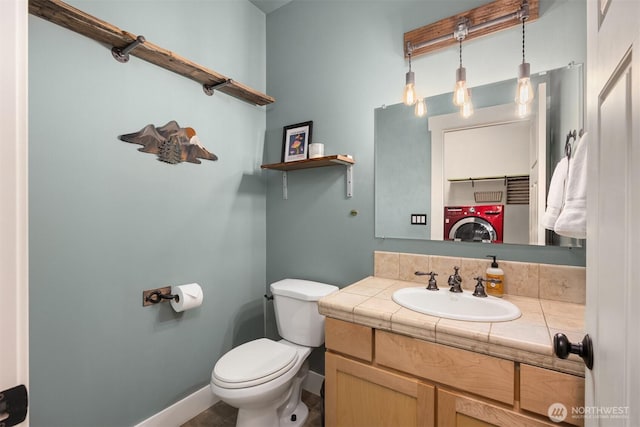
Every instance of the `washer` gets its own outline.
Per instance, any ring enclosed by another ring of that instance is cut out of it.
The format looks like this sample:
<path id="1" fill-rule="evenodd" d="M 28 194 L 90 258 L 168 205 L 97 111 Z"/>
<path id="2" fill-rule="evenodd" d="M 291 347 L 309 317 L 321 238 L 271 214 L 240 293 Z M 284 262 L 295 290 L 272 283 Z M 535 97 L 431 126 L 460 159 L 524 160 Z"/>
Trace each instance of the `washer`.
<path id="1" fill-rule="evenodd" d="M 449 206 L 444 208 L 444 240 L 493 243 L 503 243 L 503 237 L 504 211 L 504 205 L 478 205 L 474 206 Z"/>

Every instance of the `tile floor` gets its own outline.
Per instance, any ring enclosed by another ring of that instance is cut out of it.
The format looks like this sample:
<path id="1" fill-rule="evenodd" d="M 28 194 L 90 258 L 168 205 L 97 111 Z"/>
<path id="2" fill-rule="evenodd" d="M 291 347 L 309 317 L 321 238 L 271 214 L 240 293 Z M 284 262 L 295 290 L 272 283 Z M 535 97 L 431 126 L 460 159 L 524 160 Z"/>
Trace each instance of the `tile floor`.
<path id="1" fill-rule="evenodd" d="M 234 427 L 236 422 L 237 413 L 237 409 L 230 406 L 223 402 L 219 402 L 210 408 L 204 411 L 180 427 Z M 309 409 L 309 415 L 303 427 L 322 427 L 322 402 L 321 397 L 303 390 L 302 395 L 302 399 Z"/>

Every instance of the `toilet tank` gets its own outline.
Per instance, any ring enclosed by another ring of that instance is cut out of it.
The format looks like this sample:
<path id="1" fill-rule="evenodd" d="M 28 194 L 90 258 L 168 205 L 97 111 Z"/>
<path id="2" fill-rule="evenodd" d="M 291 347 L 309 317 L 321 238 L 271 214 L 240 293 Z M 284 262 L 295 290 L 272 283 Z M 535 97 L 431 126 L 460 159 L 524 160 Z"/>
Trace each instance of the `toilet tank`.
<path id="1" fill-rule="evenodd" d="M 288 341 L 299 345 L 311 347 L 320 347 L 324 342 L 324 324 L 325 316 L 318 314 L 318 300 L 323 297 L 339 290 L 336 286 L 306 280 L 294 279 L 284 279 L 269 285 L 274 298 L 274 306 L 278 331 L 281 337 Z"/>

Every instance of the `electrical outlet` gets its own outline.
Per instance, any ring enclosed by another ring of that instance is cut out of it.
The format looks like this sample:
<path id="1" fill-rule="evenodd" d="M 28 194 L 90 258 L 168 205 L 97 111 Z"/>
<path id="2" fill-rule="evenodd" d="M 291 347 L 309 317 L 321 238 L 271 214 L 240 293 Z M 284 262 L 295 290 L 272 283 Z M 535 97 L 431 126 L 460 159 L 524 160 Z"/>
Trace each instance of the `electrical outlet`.
<path id="1" fill-rule="evenodd" d="M 427 214 L 411 214 L 411 224 L 414 225 L 427 225 Z"/>

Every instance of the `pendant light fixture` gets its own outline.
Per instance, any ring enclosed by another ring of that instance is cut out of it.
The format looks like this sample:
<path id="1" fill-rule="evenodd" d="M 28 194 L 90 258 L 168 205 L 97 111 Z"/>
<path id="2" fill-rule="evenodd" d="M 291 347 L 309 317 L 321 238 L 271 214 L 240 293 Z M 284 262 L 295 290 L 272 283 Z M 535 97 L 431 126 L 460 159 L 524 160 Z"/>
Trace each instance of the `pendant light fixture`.
<path id="1" fill-rule="evenodd" d="M 414 73 L 411 69 L 411 61 L 412 49 L 410 43 L 407 46 L 407 52 L 409 64 L 409 70 L 406 74 L 406 83 L 404 88 L 403 97 L 403 103 L 409 106 L 414 105 L 416 101 L 415 84 L 415 77 Z"/>
<path id="2" fill-rule="evenodd" d="M 530 64 L 525 61 L 525 22 L 529 16 L 528 2 L 525 0 L 522 5 L 519 18 L 522 23 L 522 62 L 519 66 L 518 71 L 518 81 L 515 100 L 518 105 L 518 111 L 520 116 L 527 115 L 529 110 L 528 105 L 532 102 L 534 95 L 530 79 Z M 522 105 L 527 105 L 527 108 L 519 107 Z"/>
<path id="3" fill-rule="evenodd" d="M 455 106 L 461 107 L 469 100 L 466 80 L 466 70 L 462 65 L 462 42 L 466 36 L 467 32 L 467 27 L 466 22 L 459 22 L 455 35 L 459 43 L 459 67 L 456 71 L 456 81 L 453 94 L 453 102 Z"/>
<path id="4" fill-rule="evenodd" d="M 414 112 L 417 117 L 424 117 L 427 113 L 427 107 L 424 98 L 419 98 L 416 103 Z"/>
<path id="5" fill-rule="evenodd" d="M 473 110 L 473 105 L 471 101 L 471 95 L 469 91 L 467 91 L 468 100 L 460 107 L 460 111 L 461 115 L 463 118 L 467 118 L 473 115 L 474 109 Z"/>
<path id="6" fill-rule="evenodd" d="M 531 103 L 519 104 L 521 103 L 516 103 L 516 113 L 518 117 L 523 118 L 527 117 L 530 114 L 531 110 L 530 105 L 531 107 Z"/>

